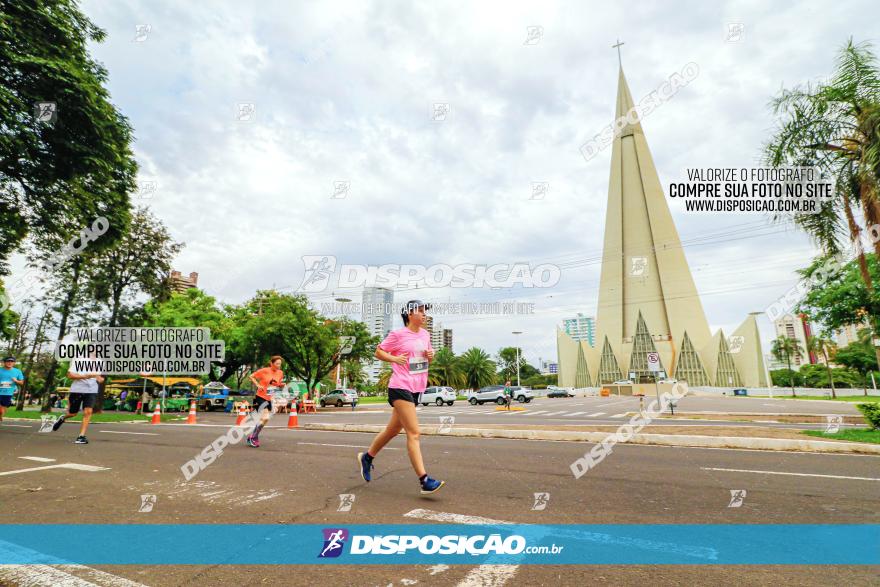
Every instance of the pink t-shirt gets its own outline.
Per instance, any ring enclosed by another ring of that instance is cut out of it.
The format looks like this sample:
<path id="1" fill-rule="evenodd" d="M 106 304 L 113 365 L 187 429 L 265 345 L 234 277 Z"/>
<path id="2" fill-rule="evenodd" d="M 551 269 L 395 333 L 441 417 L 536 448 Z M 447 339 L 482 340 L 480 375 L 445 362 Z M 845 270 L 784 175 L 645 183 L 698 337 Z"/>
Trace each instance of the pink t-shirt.
<path id="1" fill-rule="evenodd" d="M 430 336 L 426 330 L 421 327 L 417 333 L 405 327 L 391 332 L 378 346 L 382 350 L 396 356 L 402 355 L 408 357 L 408 364 L 402 365 L 391 362 L 392 374 L 389 384 L 389 388 L 403 389 L 415 393 L 422 393 L 426 389 L 428 377 L 428 360 L 425 352 L 431 348 Z"/>

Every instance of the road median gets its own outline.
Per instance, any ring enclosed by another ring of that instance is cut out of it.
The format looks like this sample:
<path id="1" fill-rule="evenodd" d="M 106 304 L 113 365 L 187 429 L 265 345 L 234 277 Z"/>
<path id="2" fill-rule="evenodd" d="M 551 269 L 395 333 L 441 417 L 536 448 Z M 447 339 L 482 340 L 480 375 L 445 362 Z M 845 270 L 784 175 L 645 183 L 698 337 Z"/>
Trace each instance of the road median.
<path id="1" fill-rule="evenodd" d="M 880 445 L 842 441 L 820 440 L 797 438 L 769 438 L 749 436 L 722 436 L 702 434 L 667 434 L 650 433 L 635 434 L 625 444 L 713 448 L 723 448 L 801 452 L 880 455 Z M 617 427 L 610 427 L 606 430 L 565 430 L 537 428 L 489 428 L 455 427 L 440 433 L 439 426 L 424 425 L 420 428 L 423 435 L 431 435 L 499 439 L 586 442 L 594 443 L 604 441 Z M 305 430 L 374 433 L 384 430 L 384 425 L 329 423 L 308 423 L 300 426 Z"/>

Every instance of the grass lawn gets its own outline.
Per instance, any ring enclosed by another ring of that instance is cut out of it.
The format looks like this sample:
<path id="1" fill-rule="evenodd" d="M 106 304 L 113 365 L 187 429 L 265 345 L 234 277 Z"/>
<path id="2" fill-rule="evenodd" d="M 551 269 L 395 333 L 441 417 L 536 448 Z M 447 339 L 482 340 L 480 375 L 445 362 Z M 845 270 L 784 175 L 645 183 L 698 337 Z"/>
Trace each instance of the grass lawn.
<path id="1" fill-rule="evenodd" d="M 365 404 L 379 404 L 387 402 L 387 396 L 370 396 L 368 397 L 358 397 L 358 405 Z"/>
<path id="2" fill-rule="evenodd" d="M 773 396 L 777 399 L 810 400 L 818 400 L 837 401 L 859 403 L 880 402 L 880 395 L 870 395 L 866 396 L 862 395 L 838 396 L 837 398 L 813 396 L 797 396 L 799 397 L 781 396 Z"/>
<path id="3" fill-rule="evenodd" d="M 801 432 L 804 434 L 817 437 L 858 442 L 880 444 L 880 429 L 876 430 L 860 429 L 848 429 L 832 434 L 814 430 L 806 430 Z"/>
<path id="4" fill-rule="evenodd" d="M 152 415 L 146 416 L 128 412 L 105 412 L 100 414 L 93 414 L 91 418 L 91 422 L 111 422 L 134 421 L 149 421 Z M 38 410 L 33 410 L 17 411 L 13 409 L 7 409 L 4 419 L 11 419 L 18 418 L 39 420 L 43 414 Z M 162 414 L 162 421 L 172 421 L 178 419 L 184 419 L 187 414 Z M 81 413 L 67 421 L 81 421 L 82 415 Z M 59 416 L 64 412 L 60 411 L 54 411 L 49 414 L 54 417 Z"/>

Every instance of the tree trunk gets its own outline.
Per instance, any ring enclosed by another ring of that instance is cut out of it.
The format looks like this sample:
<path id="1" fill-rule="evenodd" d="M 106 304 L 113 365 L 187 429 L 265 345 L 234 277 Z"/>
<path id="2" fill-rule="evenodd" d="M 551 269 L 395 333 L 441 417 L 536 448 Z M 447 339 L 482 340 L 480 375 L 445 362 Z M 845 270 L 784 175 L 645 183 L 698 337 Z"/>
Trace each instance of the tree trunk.
<path id="1" fill-rule="evenodd" d="M 73 307 L 74 301 L 79 288 L 78 280 L 82 261 L 81 257 L 73 260 L 73 277 L 70 289 L 63 303 L 60 316 L 58 340 L 62 339 L 66 332 L 68 319 Z M 53 356 L 42 390 L 43 399 L 42 412 L 47 413 L 51 411 L 51 407 L 49 399 L 50 395 L 50 391 L 54 385 L 55 375 L 58 365 L 58 361 Z"/>
<path id="2" fill-rule="evenodd" d="M 866 224 L 870 227 L 880 225 L 880 204 L 877 200 L 876 195 L 872 193 L 871 185 L 866 181 L 860 181 L 860 199 L 862 203 L 863 211 L 866 220 Z M 880 258 L 880 233 L 876 233 L 876 228 L 874 232 L 869 233 L 869 237 L 872 242 L 873 249 L 879 260 Z"/>
<path id="3" fill-rule="evenodd" d="M 832 394 L 832 398 L 836 400 L 836 393 L 834 384 L 832 371 L 831 369 L 827 352 L 823 343 L 822 350 L 823 356 L 825 360 L 826 367 L 828 371 L 829 379 L 831 387 Z"/>
<path id="4" fill-rule="evenodd" d="M 35 355 L 39 353 L 42 345 L 43 330 L 46 318 L 49 314 L 48 308 L 43 314 L 37 326 L 34 339 L 26 365 L 25 370 L 29 375 L 25 377 L 24 383 L 17 402 L 16 409 L 23 412 L 25 400 L 25 396 L 29 387 L 30 375 L 32 368 Z"/>
<path id="5" fill-rule="evenodd" d="M 850 234 L 851 242 L 855 246 L 857 253 L 857 259 L 861 275 L 869 294 L 873 294 L 873 285 L 861 241 L 861 229 L 855 219 L 849 201 L 844 198 L 844 209 Z"/>

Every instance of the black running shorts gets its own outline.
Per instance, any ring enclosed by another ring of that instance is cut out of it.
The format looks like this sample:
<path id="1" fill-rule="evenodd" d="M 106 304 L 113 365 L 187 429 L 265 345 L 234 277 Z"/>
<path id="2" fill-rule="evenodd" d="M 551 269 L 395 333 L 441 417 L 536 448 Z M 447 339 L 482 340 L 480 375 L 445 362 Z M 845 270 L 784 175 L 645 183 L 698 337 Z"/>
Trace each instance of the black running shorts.
<path id="1" fill-rule="evenodd" d="M 69 393 L 69 404 L 68 413 L 73 414 L 77 414 L 80 410 L 80 408 L 93 408 L 96 402 L 97 397 L 97 393 Z"/>
<path id="2" fill-rule="evenodd" d="M 414 404 L 418 405 L 418 401 L 422 393 L 413 393 L 409 390 L 394 388 L 388 388 L 388 403 L 393 406 L 395 400 L 401 399 L 412 402 Z"/>

